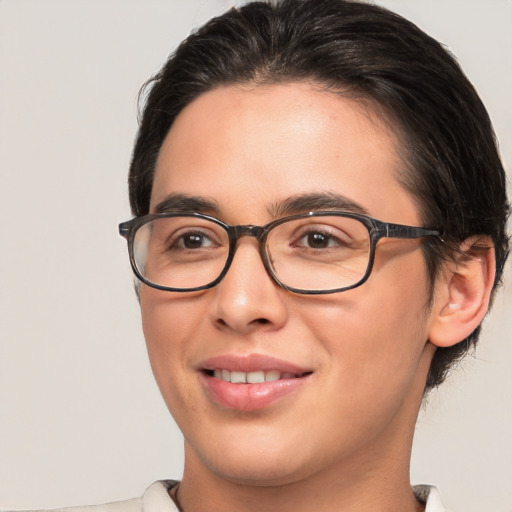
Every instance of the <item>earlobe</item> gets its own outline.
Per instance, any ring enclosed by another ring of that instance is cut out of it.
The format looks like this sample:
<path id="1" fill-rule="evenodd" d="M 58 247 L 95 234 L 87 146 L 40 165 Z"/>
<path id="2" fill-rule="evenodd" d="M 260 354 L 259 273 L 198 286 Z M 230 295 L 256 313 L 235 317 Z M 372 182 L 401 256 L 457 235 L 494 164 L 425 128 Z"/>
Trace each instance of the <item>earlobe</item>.
<path id="1" fill-rule="evenodd" d="M 454 345 L 469 336 L 478 326 L 482 321 L 489 307 L 490 299 L 495 277 L 495 257 L 493 245 L 490 239 L 486 237 L 472 237 L 461 244 L 458 253 L 453 261 L 446 263 L 437 280 L 429 330 L 429 339 L 432 344 L 439 347 L 446 347 Z"/>

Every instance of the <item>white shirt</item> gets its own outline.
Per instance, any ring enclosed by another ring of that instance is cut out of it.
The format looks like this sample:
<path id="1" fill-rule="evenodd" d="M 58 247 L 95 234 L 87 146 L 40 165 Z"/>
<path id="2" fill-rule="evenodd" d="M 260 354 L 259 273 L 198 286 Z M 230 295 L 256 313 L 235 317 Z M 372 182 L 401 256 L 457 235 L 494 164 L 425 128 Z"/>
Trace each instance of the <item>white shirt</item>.
<path id="1" fill-rule="evenodd" d="M 168 493 L 168 489 L 177 483 L 175 481 L 156 481 L 146 490 L 141 498 L 137 498 L 100 505 L 77 507 L 71 507 L 55 510 L 52 512 L 180 512 Z M 449 512 L 444 506 L 441 500 L 439 493 L 435 487 L 431 486 L 422 485 L 420 486 L 414 486 L 414 492 L 421 500 L 426 502 L 425 512 Z"/>

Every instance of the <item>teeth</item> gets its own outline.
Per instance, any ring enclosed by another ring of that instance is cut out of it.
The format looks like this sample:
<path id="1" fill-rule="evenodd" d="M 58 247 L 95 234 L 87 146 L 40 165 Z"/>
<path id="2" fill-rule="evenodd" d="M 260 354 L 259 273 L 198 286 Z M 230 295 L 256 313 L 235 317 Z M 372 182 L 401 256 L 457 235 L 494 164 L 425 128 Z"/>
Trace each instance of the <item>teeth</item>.
<path id="1" fill-rule="evenodd" d="M 281 378 L 281 374 L 279 371 L 275 370 L 270 370 L 272 371 L 265 372 L 265 381 L 267 382 L 279 380 Z"/>
<path id="2" fill-rule="evenodd" d="M 246 378 L 246 382 L 252 384 L 262 383 L 265 382 L 265 375 L 263 371 L 257 371 L 253 372 L 247 373 Z"/>
<path id="3" fill-rule="evenodd" d="M 215 369 L 213 373 L 214 377 L 227 382 L 236 383 L 244 383 L 255 384 L 275 381 L 281 379 L 287 379 L 296 378 L 297 376 L 289 372 L 282 373 L 277 370 L 247 372 L 237 371 L 231 371 L 224 369 Z"/>
<path id="4" fill-rule="evenodd" d="M 231 373 L 231 380 L 230 378 L 231 383 L 246 383 L 247 381 L 247 375 L 245 372 L 233 371 Z"/>

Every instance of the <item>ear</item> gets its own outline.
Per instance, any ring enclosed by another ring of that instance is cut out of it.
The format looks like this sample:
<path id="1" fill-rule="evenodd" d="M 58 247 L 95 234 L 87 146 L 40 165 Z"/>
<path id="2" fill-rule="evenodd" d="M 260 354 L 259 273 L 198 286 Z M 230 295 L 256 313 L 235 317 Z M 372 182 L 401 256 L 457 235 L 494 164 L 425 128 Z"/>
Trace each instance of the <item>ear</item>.
<path id="1" fill-rule="evenodd" d="M 487 237 L 471 237 L 462 243 L 454 259 L 446 263 L 436 281 L 429 331 L 429 339 L 432 344 L 438 347 L 446 347 L 454 345 L 469 336 L 480 324 L 488 310 L 495 277 L 495 255 L 492 241 Z"/>

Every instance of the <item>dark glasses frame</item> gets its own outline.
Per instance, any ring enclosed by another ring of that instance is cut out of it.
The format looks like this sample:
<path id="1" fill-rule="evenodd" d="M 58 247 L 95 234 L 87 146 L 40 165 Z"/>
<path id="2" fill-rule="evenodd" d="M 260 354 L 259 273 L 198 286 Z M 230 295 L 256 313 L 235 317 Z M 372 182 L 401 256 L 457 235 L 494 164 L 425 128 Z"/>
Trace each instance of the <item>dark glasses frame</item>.
<path id="1" fill-rule="evenodd" d="M 163 291 L 184 292 L 191 292 L 209 289 L 220 283 L 228 271 L 235 255 L 239 239 L 243 236 L 251 236 L 258 240 L 260 256 L 267 272 L 276 284 L 290 292 L 307 295 L 316 295 L 337 293 L 355 288 L 363 284 L 369 277 L 373 268 L 377 243 L 381 238 L 413 239 L 430 236 L 441 236 L 440 231 L 418 227 L 384 222 L 371 217 L 355 213 L 334 211 L 316 211 L 284 217 L 273 221 L 263 226 L 247 225 L 229 225 L 214 217 L 199 213 L 162 213 L 140 216 L 119 224 L 119 233 L 127 240 L 130 262 L 132 269 L 139 280 L 149 286 Z M 356 283 L 341 288 L 326 290 L 307 290 L 290 287 L 280 281 L 273 269 L 267 252 L 265 243 L 269 233 L 276 227 L 286 222 L 304 218 L 320 217 L 335 216 L 358 220 L 367 228 L 370 239 L 368 262 L 365 273 Z M 145 278 L 140 272 L 136 264 L 134 254 L 134 242 L 137 229 L 157 218 L 187 217 L 196 218 L 212 222 L 223 228 L 227 232 L 229 243 L 229 250 L 225 265 L 218 277 L 209 283 L 198 287 L 188 288 L 176 288 L 160 285 Z"/>

